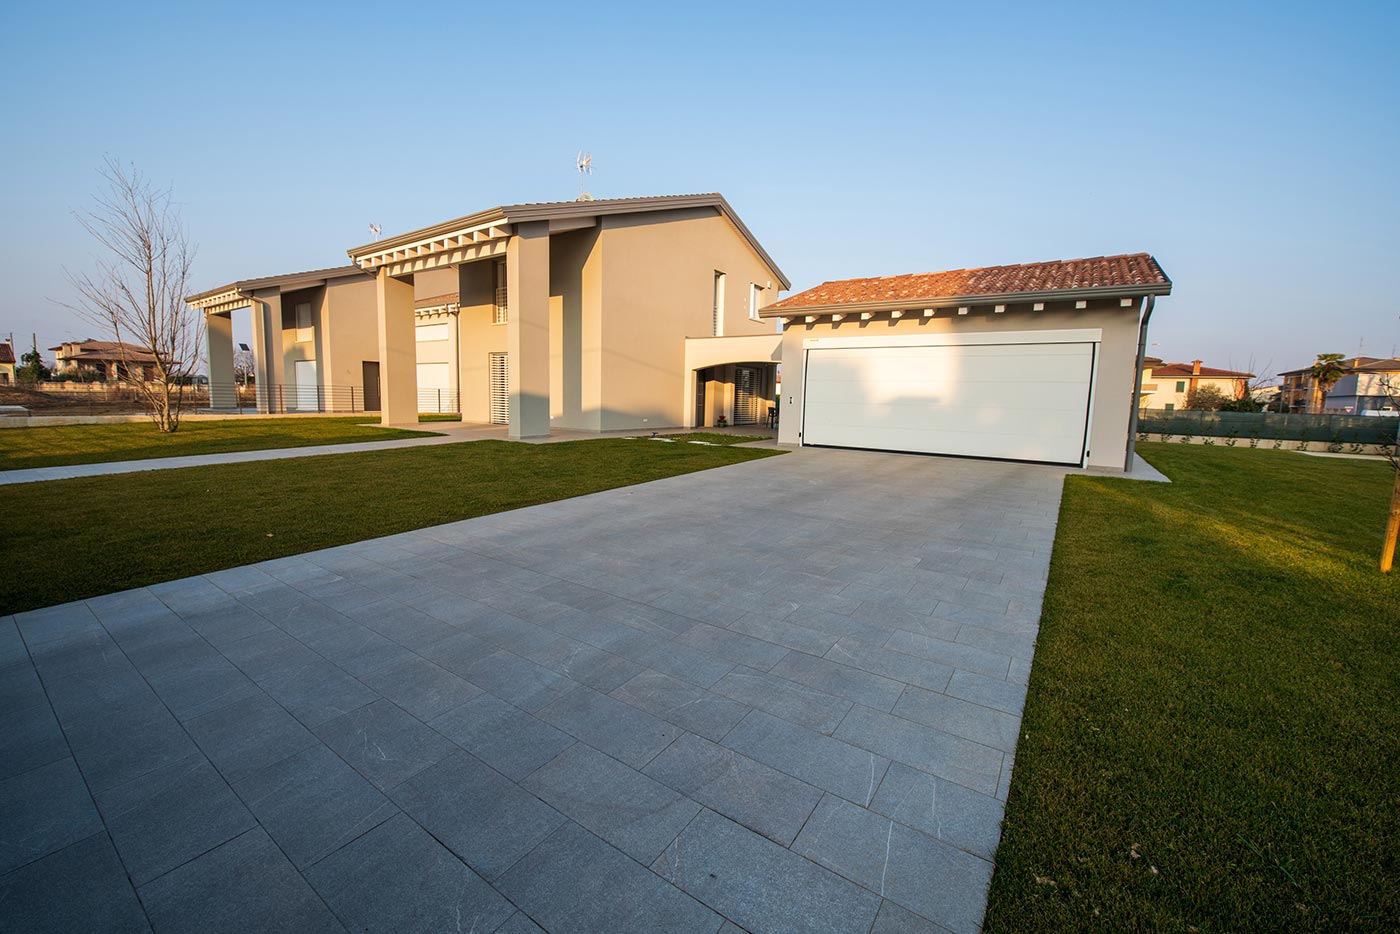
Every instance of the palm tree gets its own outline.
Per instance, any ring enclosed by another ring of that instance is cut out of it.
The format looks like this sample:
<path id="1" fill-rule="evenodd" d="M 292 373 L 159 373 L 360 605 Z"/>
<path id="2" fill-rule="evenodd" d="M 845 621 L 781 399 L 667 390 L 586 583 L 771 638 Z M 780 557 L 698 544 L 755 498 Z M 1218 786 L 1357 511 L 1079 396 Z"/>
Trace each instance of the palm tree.
<path id="1" fill-rule="evenodd" d="M 1341 354 L 1330 353 L 1319 354 L 1311 368 L 1311 374 L 1313 382 L 1314 411 L 1318 412 L 1322 410 L 1325 397 L 1332 387 L 1345 373 L 1342 362 L 1345 357 Z"/>

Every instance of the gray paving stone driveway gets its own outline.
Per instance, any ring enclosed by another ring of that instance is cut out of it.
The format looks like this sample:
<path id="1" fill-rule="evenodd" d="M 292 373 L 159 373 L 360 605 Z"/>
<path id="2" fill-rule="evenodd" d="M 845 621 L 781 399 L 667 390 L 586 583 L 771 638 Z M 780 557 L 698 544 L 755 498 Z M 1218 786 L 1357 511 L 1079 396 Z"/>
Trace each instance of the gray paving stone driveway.
<path id="1" fill-rule="evenodd" d="M 404 534 L 0 619 L 0 928 L 29 931 L 266 931 L 685 932 L 689 931 L 970 932 L 980 928 L 1011 768 L 1064 472 L 1047 467 L 807 449 L 784 456 Z"/>

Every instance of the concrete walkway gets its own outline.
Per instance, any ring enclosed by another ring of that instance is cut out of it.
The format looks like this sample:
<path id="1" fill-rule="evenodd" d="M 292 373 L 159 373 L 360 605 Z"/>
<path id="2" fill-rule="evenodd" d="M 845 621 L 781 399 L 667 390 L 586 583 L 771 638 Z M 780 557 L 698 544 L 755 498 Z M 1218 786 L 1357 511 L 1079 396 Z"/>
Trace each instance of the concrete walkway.
<path id="1" fill-rule="evenodd" d="M 8 714 L 0 754 L 0 903 L 16 930 L 307 931 L 671 931 L 977 932 L 981 922 L 1013 760 L 1065 470 L 1037 466 L 811 449 L 767 459 L 360 543 L 0 619 L 0 690 Z"/>
<path id="2" fill-rule="evenodd" d="M 436 422 L 400 427 L 410 430 L 439 432 L 436 436 L 382 441 L 373 441 L 247 451 L 0 471 L 0 485 L 5 485 L 168 469 L 361 452 L 493 439 L 507 440 L 506 426 Z M 526 443 L 550 443 L 611 437 L 633 437 L 648 434 L 639 431 L 592 432 L 555 430 L 547 437 L 526 439 Z M 706 429 L 665 429 L 664 434 L 682 434 Z M 765 429 L 746 430 L 742 433 L 760 435 L 773 434 Z"/>

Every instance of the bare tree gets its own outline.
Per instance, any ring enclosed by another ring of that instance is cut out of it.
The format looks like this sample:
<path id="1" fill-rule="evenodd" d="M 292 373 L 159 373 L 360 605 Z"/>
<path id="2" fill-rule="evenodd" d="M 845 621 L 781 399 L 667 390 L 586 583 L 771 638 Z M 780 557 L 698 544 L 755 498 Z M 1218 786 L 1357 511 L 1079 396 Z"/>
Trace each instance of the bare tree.
<path id="1" fill-rule="evenodd" d="M 136 169 L 109 158 L 100 173 L 107 185 L 91 210 L 74 215 L 104 251 L 92 273 L 67 274 L 84 301 L 83 306 L 68 306 L 114 335 L 127 374 L 142 374 L 134 383 L 156 426 L 163 432 L 174 432 L 179 426 L 187 387 L 199 361 L 200 327 L 196 312 L 184 302 L 194 252 L 170 190 L 157 188 Z M 148 352 L 154 362 L 135 357 L 137 349 Z"/>

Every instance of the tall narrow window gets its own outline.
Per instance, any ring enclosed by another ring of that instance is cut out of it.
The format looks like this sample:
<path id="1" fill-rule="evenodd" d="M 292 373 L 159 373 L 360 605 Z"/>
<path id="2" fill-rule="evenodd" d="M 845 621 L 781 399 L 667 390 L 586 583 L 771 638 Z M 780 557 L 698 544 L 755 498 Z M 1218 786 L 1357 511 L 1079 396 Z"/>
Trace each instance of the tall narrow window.
<path id="1" fill-rule="evenodd" d="M 506 324 L 508 320 L 508 292 L 506 270 L 506 261 L 502 259 L 493 262 L 494 302 L 493 324 Z"/>
<path id="2" fill-rule="evenodd" d="M 298 303 L 295 307 L 296 341 L 301 342 L 314 340 L 314 330 L 311 303 Z"/>
<path id="3" fill-rule="evenodd" d="M 750 283 L 749 308 L 749 319 L 756 321 L 760 320 L 759 312 L 761 305 L 761 295 L 763 288 L 755 283 Z"/>
<path id="4" fill-rule="evenodd" d="M 508 378 L 509 366 L 507 353 L 489 353 L 489 421 L 493 424 L 509 424 L 509 387 Z"/>
<path id="5" fill-rule="evenodd" d="M 720 271 L 715 271 L 713 285 L 712 328 L 712 335 L 718 337 L 723 335 L 723 318 L 725 283 L 725 274 Z"/>

